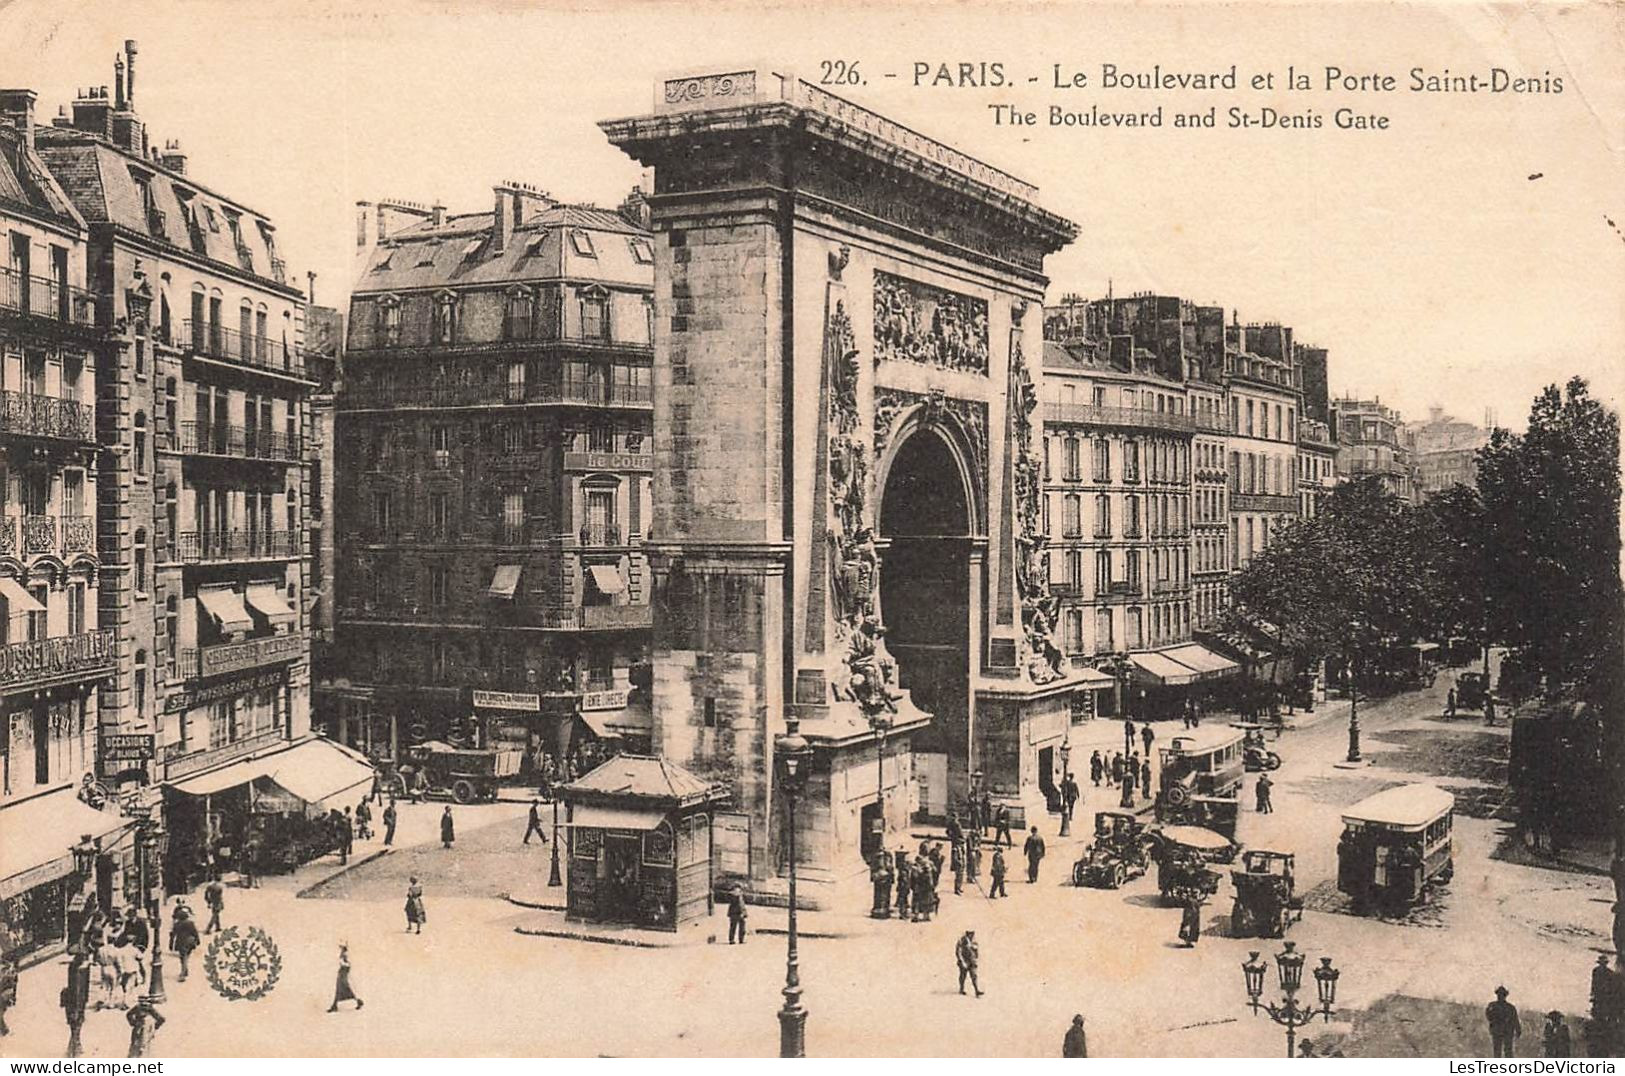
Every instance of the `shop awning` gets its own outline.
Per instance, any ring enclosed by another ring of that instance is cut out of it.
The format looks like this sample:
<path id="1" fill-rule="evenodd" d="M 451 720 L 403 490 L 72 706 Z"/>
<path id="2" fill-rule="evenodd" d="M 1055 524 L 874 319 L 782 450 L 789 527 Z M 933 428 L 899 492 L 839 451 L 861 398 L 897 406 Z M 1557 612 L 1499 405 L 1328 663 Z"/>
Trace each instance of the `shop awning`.
<path id="1" fill-rule="evenodd" d="M 215 621 L 223 632 L 247 632 L 253 629 L 253 623 L 244 605 L 242 595 L 228 589 L 199 590 L 197 596 L 199 602 Z"/>
<path id="2" fill-rule="evenodd" d="M 1198 679 L 1212 679 L 1239 672 L 1239 664 L 1222 656 L 1197 643 L 1190 643 L 1159 651 L 1163 655 L 1198 672 Z"/>
<path id="3" fill-rule="evenodd" d="M 647 704 L 632 704 L 618 709 L 591 711 L 582 711 L 579 716 L 599 737 L 612 738 L 629 734 L 638 735 L 652 733 L 652 715 Z"/>
<path id="4" fill-rule="evenodd" d="M 320 804 L 371 784 L 375 772 L 373 766 L 356 753 L 324 739 L 315 739 L 270 757 L 277 765 L 268 775 L 271 780 L 307 804 Z"/>
<path id="5" fill-rule="evenodd" d="M 595 587 L 602 593 L 606 595 L 612 595 L 617 594 L 625 590 L 625 583 L 617 566 L 609 565 L 590 565 L 587 569 Z"/>
<path id="6" fill-rule="evenodd" d="M 498 565 L 495 570 L 493 578 L 488 591 L 490 597 L 511 600 L 515 597 L 519 582 L 522 565 Z"/>
<path id="7" fill-rule="evenodd" d="M 570 825 L 577 828 L 595 828 L 641 830 L 645 831 L 656 829 L 667 818 L 664 811 L 647 808 L 577 804 L 573 809 Z"/>
<path id="8" fill-rule="evenodd" d="M 6 601 L 10 615 L 15 616 L 26 613 L 44 612 L 46 608 L 11 576 L 0 577 L 0 596 Z"/>
<path id="9" fill-rule="evenodd" d="M 268 775 L 277 763 L 274 755 L 240 761 L 175 782 L 170 786 L 179 792 L 198 797 L 213 795 Z"/>
<path id="10" fill-rule="evenodd" d="M 293 623 L 296 618 L 295 612 L 282 596 L 275 584 L 250 584 L 246 589 L 246 600 L 248 605 L 265 617 L 274 625 Z"/>
<path id="11" fill-rule="evenodd" d="M 72 849 L 86 834 L 95 839 L 126 828 L 132 821 L 115 813 L 96 810 L 83 803 L 70 788 L 25 800 L 0 810 L 0 897 L 8 896 L 69 873 L 73 870 Z M 29 877 L 17 877 L 29 871 Z"/>
<path id="12" fill-rule="evenodd" d="M 1190 684 L 1198 678 L 1198 674 L 1193 670 L 1166 656 L 1159 652 L 1130 653 L 1130 660 L 1144 677 L 1157 684 L 1172 686 Z"/>

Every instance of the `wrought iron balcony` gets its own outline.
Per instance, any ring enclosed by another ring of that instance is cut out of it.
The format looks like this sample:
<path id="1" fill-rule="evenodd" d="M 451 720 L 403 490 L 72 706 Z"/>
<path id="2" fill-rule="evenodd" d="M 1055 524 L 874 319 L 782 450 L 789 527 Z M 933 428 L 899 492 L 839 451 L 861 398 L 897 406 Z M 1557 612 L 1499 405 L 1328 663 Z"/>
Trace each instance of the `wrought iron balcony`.
<path id="1" fill-rule="evenodd" d="M 216 323 L 187 319 L 183 323 L 179 344 L 196 355 L 296 376 L 303 376 L 302 360 L 296 349 L 282 341 L 255 334 L 249 335 L 228 329 Z"/>
<path id="2" fill-rule="evenodd" d="M 1240 493 L 1232 491 L 1229 498 L 1229 506 L 1231 510 L 1240 512 L 1253 511 L 1296 514 L 1299 508 L 1298 498 L 1294 495 L 1285 495 L 1254 493 Z"/>
<path id="3" fill-rule="evenodd" d="M 1153 410 L 1141 408 L 1103 406 L 1058 402 L 1050 402 L 1045 405 L 1045 422 L 1050 423 L 1119 428 L 1156 429 L 1183 432 L 1193 431 L 1198 428 L 1195 420 L 1189 414 Z"/>
<path id="4" fill-rule="evenodd" d="M 63 556 L 78 554 L 95 554 L 96 548 L 95 517 L 84 515 L 65 515 L 60 518 L 61 552 Z"/>
<path id="5" fill-rule="evenodd" d="M 179 437 L 171 435 L 169 448 L 187 454 L 285 461 L 299 461 L 302 444 L 297 436 L 291 439 L 286 434 L 261 427 L 251 428 L 230 424 L 188 421 L 180 423 Z"/>
<path id="6" fill-rule="evenodd" d="M 96 296 L 90 292 L 50 278 L 24 275 L 9 267 L 0 267 L 0 311 L 40 318 L 63 325 L 92 328 L 98 324 Z"/>
<path id="7" fill-rule="evenodd" d="M 84 444 L 96 444 L 94 409 L 91 405 L 47 395 L 4 390 L 0 395 L 0 433 L 68 441 Z"/>
<path id="8" fill-rule="evenodd" d="M 342 400 L 346 408 L 485 406 L 542 404 L 648 410 L 653 408 L 653 390 L 651 386 L 603 381 L 510 381 L 493 377 L 462 384 L 408 381 L 354 381 L 347 385 Z"/>
<path id="9" fill-rule="evenodd" d="M 308 640 L 302 632 L 248 639 L 238 643 L 179 649 L 177 666 L 181 678 L 190 680 L 299 659 L 308 653 Z"/>
<path id="10" fill-rule="evenodd" d="M 0 685 L 9 688 L 76 678 L 107 675 L 112 672 L 114 660 L 114 632 L 109 628 L 94 631 L 8 644 L 0 647 Z"/>
<path id="11" fill-rule="evenodd" d="M 623 545 L 621 528 L 615 524 L 587 524 L 582 527 L 579 533 L 580 544 L 584 547 L 618 547 Z"/>
<path id="12" fill-rule="evenodd" d="M 172 560 L 189 563 L 225 562 L 266 558 L 285 559 L 300 555 L 298 533 L 284 530 L 252 530 L 232 529 L 216 531 L 187 531 L 178 533 L 170 551 Z"/>

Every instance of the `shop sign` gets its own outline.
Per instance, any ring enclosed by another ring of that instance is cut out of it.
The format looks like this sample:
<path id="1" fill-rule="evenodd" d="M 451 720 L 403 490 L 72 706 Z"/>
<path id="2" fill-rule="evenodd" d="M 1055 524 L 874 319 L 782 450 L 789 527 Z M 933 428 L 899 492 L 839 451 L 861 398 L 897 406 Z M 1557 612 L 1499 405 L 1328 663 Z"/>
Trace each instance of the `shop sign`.
<path id="1" fill-rule="evenodd" d="M 472 690 L 472 701 L 475 708 L 532 712 L 540 710 L 540 698 L 537 694 L 515 693 L 481 690 Z"/>
<path id="2" fill-rule="evenodd" d="M 573 471 L 647 472 L 653 469 L 652 454 L 627 453 L 566 452 L 564 459 L 564 470 Z"/>
<path id="3" fill-rule="evenodd" d="M 286 680 L 286 669 L 234 679 L 175 693 L 169 696 L 165 705 L 165 713 L 178 713 L 202 705 L 254 691 L 261 691 L 278 686 Z"/>
<path id="4" fill-rule="evenodd" d="M 627 704 L 629 691 L 626 689 L 582 693 L 580 703 L 580 709 L 585 712 L 623 709 Z"/>
<path id="5" fill-rule="evenodd" d="M 155 734 L 104 734 L 100 736 L 101 753 L 104 761 L 122 761 L 143 762 L 152 759 L 155 753 Z"/>

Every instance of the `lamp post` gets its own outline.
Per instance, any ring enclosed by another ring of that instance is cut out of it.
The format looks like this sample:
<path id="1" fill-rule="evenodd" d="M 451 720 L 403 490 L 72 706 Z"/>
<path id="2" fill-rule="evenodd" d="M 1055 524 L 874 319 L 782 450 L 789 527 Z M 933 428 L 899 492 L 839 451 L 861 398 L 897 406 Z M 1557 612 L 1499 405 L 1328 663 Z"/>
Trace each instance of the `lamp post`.
<path id="1" fill-rule="evenodd" d="M 1280 1004 L 1261 1002 L 1267 965 L 1256 950 L 1249 953 L 1249 958 L 1242 966 L 1249 1003 L 1255 1015 L 1265 1010 L 1273 1021 L 1286 1029 L 1286 1057 L 1295 1057 L 1296 1029 L 1309 1025 L 1318 1014 L 1328 1023 L 1332 1014 L 1340 970 L 1333 968 L 1331 957 L 1320 957 L 1320 966 L 1314 969 L 1313 976 L 1316 982 L 1318 1005 L 1300 1006 L 1296 996 L 1301 986 L 1306 956 L 1295 949 L 1295 942 L 1286 941 L 1282 952 L 1275 956 L 1279 983 L 1284 998 Z"/>
<path id="2" fill-rule="evenodd" d="M 1356 670 L 1358 666 L 1352 657 L 1348 663 L 1349 696 L 1351 705 L 1348 733 L 1348 750 L 1346 762 L 1357 763 L 1362 761 L 1360 745 L 1360 728 L 1358 719 L 1357 698 L 1358 691 Z"/>
<path id="3" fill-rule="evenodd" d="M 162 931 L 162 891 L 161 870 L 165 833 L 161 820 L 148 813 L 140 822 L 139 838 L 142 857 L 141 871 L 144 898 L 148 903 L 151 932 L 150 978 L 147 992 L 153 1002 L 160 1003 L 167 1001 L 164 985 Z"/>
<path id="4" fill-rule="evenodd" d="M 877 802 L 879 814 L 878 850 L 883 853 L 886 842 L 885 838 L 886 826 L 883 765 L 886 736 L 892 723 L 890 718 L 883 712 L 869 717 L 870 727 L 877 735 Z"/>
<path id="5" fill-rule="evenodd" d="M 797 921 L 797 878 L 795 810 L 800 791 L 806 780 L 811 754 L 810 744 L 799 733 L 799 718 L 788 716 L 786 733 L 778 738 L 775 747 L 785 793 L 786 817 L 786 840 L 789 871 L 789 885 L 786 978 L 783 990 L 784 1004 L 779 1013 L 782 1058 L 805 1057 L 805 1025 L 808 1011 L 800 1004 L 802 991 L 799 976 Z"/>
<path id="6" fill-rule="evenodd" d="M 1070 775 L 1069 763 L 1071 750 L 1068 731 L 1068 735 L 1060 747 L 1060 754 L 1062 770 L 1061 795 L 1061 823 L 1059 833 L 1062 837 L 1070 836 L 1070 826 L 1071 808 L 1067 800 L 1067 792 Z"/>
<path id="7" fill-rule="evenodd" d="M 562 885 L 559 854 L 558 803 L 557 792 L 555 788 L 552 800 L 552 837 L 550 873 L 548 883 L 548 887 L 557 887 Z"/>

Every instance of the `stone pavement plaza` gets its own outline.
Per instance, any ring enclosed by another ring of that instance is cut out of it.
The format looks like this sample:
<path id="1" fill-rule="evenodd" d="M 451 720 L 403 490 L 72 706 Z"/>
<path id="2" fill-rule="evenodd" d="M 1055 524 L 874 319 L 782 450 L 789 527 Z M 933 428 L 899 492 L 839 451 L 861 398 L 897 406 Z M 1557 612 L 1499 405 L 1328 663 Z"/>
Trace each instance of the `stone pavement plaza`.
<path id="1" fill-rule="evenodd" d="M 506 802 L 457 810 L 459 842 L 449 853 L 437 845 L 438 803 L 402 807 L 401 850 L 355 868 L 303 900 L 296 893 L 339 869 L 331 858 L 253 890 L 228 889 L 227 923 L 265 927 L 284 956 L 281 980 L 261 1001 L 224 1001 L 198 973 L 183 985 L 170 958 L 168 1022 L 157 1038 L 157 1055 L 717 1055 L 774 1055 L 784 963 L 784 937 L 754 933 L 743 948 L 702 942 L 705 935 L 727 936 L 721 909 L 696 943 L 649 950 L 517 934 L 546 913 L 509 904 L 503 893 L 547 893 L 548 849 L 519 847 L 526 807 Z M 1607 934 L 1609 890 L 1605 877 L 1525 866 L 1504 857 L 1505 822 L 1488 817 L 1496 796 L 1479 775 L 1507 730 L 1436 720 L 1444 679 L 1434 690 L 1361 707 L 1368 767 L 1335 769 L 1347 745 L 1342 713 L 1282 738 L 1273 816 L 1243 812 L 1240 835 L 1245 844 L 1298 852 L 1299 891 L 1309 894 L 1309 910 L 1289 934 L 1312 959 L 1328 954 L 1342 970 L 1339 1019 L 1304 1030 L 1304 1037 L 1341 1042 L 1347 1054 L 1471 1055 L 1489 1050 L 1481 1011 L 1502 981 L 1525 1016 L 1521 1054 L 1538 1052 L 1540 1014 L 1559 1007 L 1575 1021 L 1586 1005 L 1589 969 Z M 806 929 L 843 936 L 806 938 L 801 951 L 810 1055 L 1054 1056 L 1073 1012 L 1086 1014 L 1092 1054 L 1125 1056 L 1278 1055 L 1285 1040 L 1280 1028 L 1246 1011 L 1240 966 L 1250 948 L 1272 953 L 1280 943 L 1222 937 L 1230 902 L 1228 883 L 1206 910 L 1206 935 L 1194 951 L 1176 947 L 1179 912 L 1158 903 L 1153 874 L 1118 891 L 1078 890 L 1065 883 L 1096 806 L 1115 806 L 1116 794 L 1087 788 L 1071 840 L 1059 840 L 1053 821 L 1043 830 L 1050 848 L 1038 885 L 1028 886 L 1019 853 L 1011 857 L 1010 899 L 991 902 L 972 890 L 955 899 L 946 880 L 941 917 L 926 925 L 867 919 L 867 886 L 852 888 L 854 909 L 803 915 Z M 1458 792 L 1455 881 L 1440 899 L 1399 924 L 1350 916 L 1332 893 L 1340 808 L 1392 782 L 1433 780 Z M 63 965 L 50 962 L 25 972 L 5 1054 L 60 1056 L 67 1034 L 56 1001 Z M 982 943 L 984 999 L 958 996 L 951 946 L 968 926 Z M 87 1056 L 124 1056 L 129 1035 L 122 1012 L 91 1013 L 85 1032 Z M 328 1015 L 340 940 L 348 942 L 364 1010 Z M 422 936 L 406 934 L 401 906 L 408 872 L 425 882 L 429 919 Z M 783 926 L 783 911 L 752 908 L 753 928 Z M 1086 745 L 1122 725 L 1102 721 L 1073 740 Z"/>

